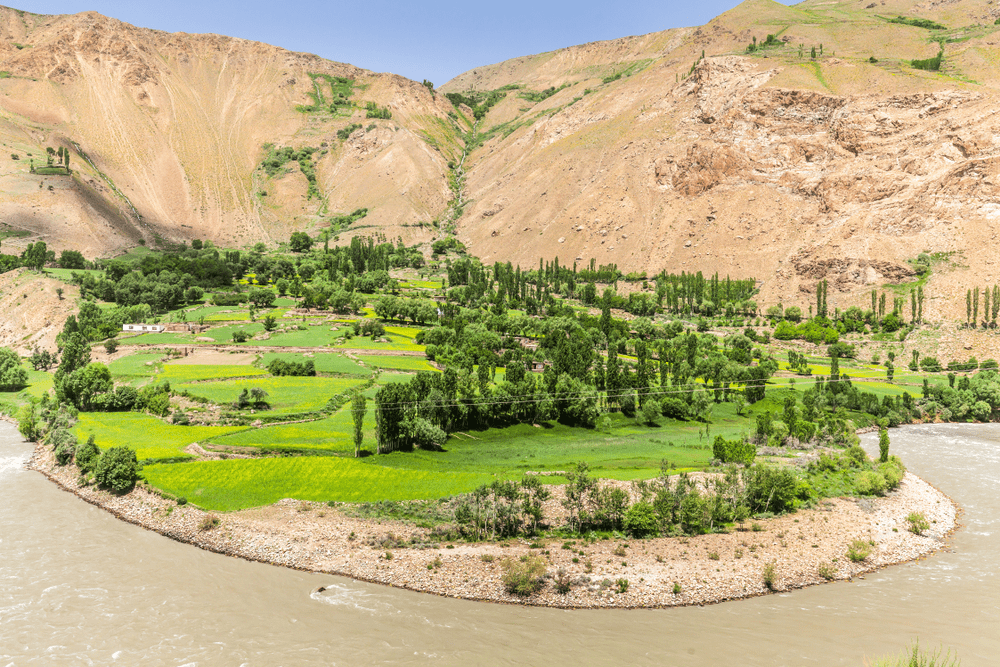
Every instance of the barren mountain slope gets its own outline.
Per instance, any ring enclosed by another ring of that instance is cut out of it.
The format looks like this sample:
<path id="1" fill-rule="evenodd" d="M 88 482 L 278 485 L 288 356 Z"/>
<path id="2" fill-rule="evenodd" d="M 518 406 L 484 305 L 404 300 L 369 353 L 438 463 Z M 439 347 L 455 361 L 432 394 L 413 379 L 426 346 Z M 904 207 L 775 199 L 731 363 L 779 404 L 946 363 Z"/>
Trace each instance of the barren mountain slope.
<path id="1" fill-rule="evenodd" d="M 4 8 L 0 10 L 0 69 L 11 76 L 0 80 L 0 140 L 6 149 L 0 156 L 0 217 L 10 225 L 37 232 L 52 246 L 77 248 L 92 256 L 159 236 L 174 239 L 201 237 L 232 243 L 286 238 L 292 229 L 323 227 L 330 217 L 365 206 L 371 211 L 364 223 L 377 226 L 391 236 L 426 237 L 419 227 L 443 213 L 450 198 L 445 163 L 458 150 L 448 100 L 403 77 L 379 74 L 258 43 L 213 35 L 170 34 L 138 28 L 92 13 L 69 16 L 41 16 Z M 311 192 L 299 161 L 287 160 L 269 175 L 257 168 L 267 154 L 267 146 L 318 149 L 305 164 L 317 179 Z M 71 147 L 74 177 L 29 175 L 30 160 L 43 165 L 45 147 Z M 391 120 L 366 118 L 368 101 L 391 110 Z M 358 124 L 346 140 L 336 132 Z M 343 104 L 332 108 L 337 90 L 344 95 Z"/>
<path id="2" fill-rule="evenodd" d="M 532 90 L 570 85 L 536 104 L 523 91 L 511 90 L 476 126 L 485 141 L 465 162 L 468 204 L 459 225 L 460 236 L 485 260 L 512 260 L 531 267 L 540 257 L 615 262 L 627 270 L 716 271 L 762 279 L 762 301 L 808 304 L 816 282 L 826 277 L 837 292 L 831 304 L 867 303 L 869 287 L 911 279 L 907 261 L 922 251 L 964 253 L 963 259 L 932 279 L 928 290 L 964 294 L 964 286 L 1000 280 L 992 249 L 1000 203 L 997 122 L 997 61 L 1000 33 L 991 4 L 963 1 L 938 10 L 897 3 L 891 10 L 865 3 L 805 3 L 790 8 L 765 0 L 751 0 L 702 27 L 581 47 L 472 71 L 444 86 L 451 92 L 474 80 L 480 91 L 525 81 Z M 989 25 L 946 24 L 946 31 L 888 22 L 900 13 L 935 20 L 989 20 Z M 941 72 L 914 70 L 909 59 L 934 56 L 939 36 L 947 40 Z M 931 300 L 930 312 L 959 316 L 964 299 Z M 777 34 L 775 45 L 747 54 L 746 44 Z M 552 62 L 570 62 L 564 75 L 552 69 Z M 606 60 L 609 52 L 621 59 L 618 67 Z M 660 54 L 651 53 L 651 44 L 664 45 Z M 604 73 L 626 71 L 618 80 Z"/>

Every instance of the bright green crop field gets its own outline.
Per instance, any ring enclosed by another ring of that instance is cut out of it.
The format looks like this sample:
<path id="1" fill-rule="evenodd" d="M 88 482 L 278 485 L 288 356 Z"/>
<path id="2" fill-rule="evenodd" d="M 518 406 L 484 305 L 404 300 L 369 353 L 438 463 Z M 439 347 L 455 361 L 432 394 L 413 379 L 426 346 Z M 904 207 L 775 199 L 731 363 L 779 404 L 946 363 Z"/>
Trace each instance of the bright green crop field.
<path id="1" fill-rule="evenodd" d="M 373 341 L 368 337 L 356 336 L 349 340 L 343 339 L 337 342 L 334 347 L 350 349 L 382 350 L 391 351 L 424 351 L 425 346 L 414 343 L 412 338 L 396 334 L 386 334 L 391 342 Z"/>
<path id="2" fill-rule="evenodd" d="M 227 511 L 270 504 L 285 498 L 316 501 L 371 502 L 382 500 L 396 501 L 437 498 L 468 492 L 492 479 L 486 474 L 418 471 L 388 468 L 352 458 L 336 457 L 281 457 L 261 459 L 239 459 L 146 466 L 142 474 L 150 484 L 210 510 Z"/>
<path id="3" fill-rule="evenodd" d="M 248 365 L 205 365 L 171 364 L 167 363 L 163 367 L 162 373 L 157 376 L 156 380 L 167 380 L 173 385 L 208 380 L 214 380 L 267 375 L 267 371 Z"/>
<path id="4" fill-rule="evenodd" d="M 425 358 L 410 356 L 388 356 L 367 355 L 362 358 L 366 364 L 377 368 L 411 371 L 437 371 Z"/>
<path id="5" fill-rule="evenodd" d="M 245 430 L 234 434 L 212 439 L 212 443 L 222 446 L 251 447 L 273 450 L 318 450 L 341 454 L 353 454 L 353 422 L 348 404 L 333 417 L 312 422 L 289 424 Z M 374 448 L 374 421 L 373 406 L 369 406 L 365 421 L 365 448 Z"/>
<path id="6" fill-rule="evenodd" d="M 115 446 L 125 445 L 136 451 L 137 459 L 144 460 L 170 458 L 186 456 L 182 450 L 188 445 L 237 431 L 244 427 L 174 426 L 147 414 L 129 413 L 80 413 L 78 422 L 74 430 L 78 439 L 85 440 L 93 433 L 97 445 L 103 450 Z"/>
<path id="7" fill-rule="evenodd" d="M 136 353 L 112 361 L 109 365 L 109 369 L 115 378 L 138 377 L 147 377 L 156 374 L 156 364 L 164 358 L 164 355 L 159 353 Z"/>
<path id="8" fill-rule="evenodd" d="M 217 382 L 190 384 L 180 384 L 173 388 L 178 391 L 186 391 L 219 404 L 233 403 L 244 388 L 251 389 L 259 387 L 268 393 L 266 400 L 271 406 L 270 413 L 287 414 L 318 411 L 323 408 L 334 395 L 344 392 L 361 383 L 361 380 L 324 377 L 283 377 L 261 376 L 241 379 L 225 380 Z"/>
<path id="9" fill-rule="evenodd" d="M 331 331 L 329 326 L 320 325 L 318 326 L 307 326 L 306 330 L 295 330 L 272 334 L 266 345 L 284 347 L 324 347 L 332 344 L 344 333 Z"/>
<path id="10" fill-rule="evenodd" d="M 340 354 L 330 353 L 319 353 L 307 358 L 303 353 L 268 353 L 261 356 L 260 365 L 266 368 L 273 360 L 278 359 L 288 362 L 302 363 L 310 359 L 314 361 L 316 370 L 321 373 L 370 376 L 372 371 L 360 366 L 350 359 Z"/>

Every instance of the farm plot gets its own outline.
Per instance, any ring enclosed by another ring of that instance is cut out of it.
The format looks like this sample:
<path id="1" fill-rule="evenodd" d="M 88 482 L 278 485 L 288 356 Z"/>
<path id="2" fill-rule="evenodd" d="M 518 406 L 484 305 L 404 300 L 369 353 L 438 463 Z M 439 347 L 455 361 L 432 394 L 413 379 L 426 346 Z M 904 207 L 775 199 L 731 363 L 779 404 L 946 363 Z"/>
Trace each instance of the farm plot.
<path id="1" fill-rule="evenodd" d="M 138 353 L 122 357 L 113 361 L 109 365 L 109 370 L 114 378 L 147 377 L 156 374 L 156 364 L 162 360 L 165 355 L 158 353 Z"/>
<path id="2" fill-rule="evenodd" d="M 266 400 L 271 408 L 268 412 L 272 414 L 289 414 L 319 411 L 325 407 L 330 398 L 338 394 L 343 393 L 360 384 L 361 380 L 338 378 L 316 377 L 282 377 L 261 376 L 239 379 L 225 380 L 217 382 L 179 384 L 173 388 L 178 391 L 185 391 L 218 404 L 232 404 L 244 388 L 248 389 L 259 388 L 267 392 Z"/>
<path id="3" fill-rule="evenodd" d="M 492 479 L 488 475 L 472 473 L 429 472 L 387 468 L 351 458 L 337 457 L 281 457 L 261 459 L 238 459 L 146 466 L 142 475 L 152 485 L 210 510 L 229 511 L 270 504 L 284 498 L 315 501 L 364 502 L 433 499 L 470 491 Z"/>
<path id="4" fill-rule="evenodd" d="M 85 440 L 92 434 L 98 446 L 103 450 L 116 446 L 127 446 L 135 451 L 139 460 L 149 460 L 185 457 L 183 450 L 187 445 L 234 432 L 244 427 L 174 426 L 149 415 L 137 413 L 81 413 L 74 431 L 78 439 Z"/>
<path id="5" fill-rule="evenodd" d="M 213 439 L 212 443 L 220 446 L 251 447 L 266 450 L 294 451 L 303 450 L 316 450 L 339 453 L 353 453 L 353 427 L 348 407 L 347 419 L 329 418 L 311 422 L 251 429 L 230 435 Z M 366 421 L 371 421 L 371 432 L 368 436 L 368 442 L 374 443 L 374 416 Z"/>
<path id="6" fill-rule="evenodd" d="M 265 354 L 261 357 L 260 365 L 265 368 L 274 360 L 278 359 L 288 362 L 301 363 L 311 359 L 315 364 L 316 371 L 322 373 L 364 376 L 370 376 L 372 371 L 359 365 L 341 354 L 327 353 L 321 353 L 308 357 L 301 353 L 284 353 L 279 352 Z"/>
<path id="7" fill-rule="evenodd" d="M 364 361 L 369 365 L 377 368 L 410 371 L 438 371 L 426 359 L 412 356 L 381 356 L 373 355 L 364 357 Z"/>
<path id="8" fill-rule="evenodd" d="M 171 364 L 167 363 L 163 367 L 162 373 L 157 376 L 157 380 L 168 380 L 172 385 L 209 380 L 216 380 L 240 377 L 246 377 L 267 375 L 266 371 L 247 365 L 205 365 Z"/>

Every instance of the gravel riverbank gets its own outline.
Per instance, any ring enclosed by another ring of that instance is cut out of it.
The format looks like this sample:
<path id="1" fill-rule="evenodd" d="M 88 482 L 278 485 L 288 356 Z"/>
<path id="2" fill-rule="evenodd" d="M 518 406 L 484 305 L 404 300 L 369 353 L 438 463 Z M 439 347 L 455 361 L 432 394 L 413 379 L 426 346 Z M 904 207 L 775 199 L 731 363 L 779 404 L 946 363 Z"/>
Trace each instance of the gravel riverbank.
<path id="1" fill-rule="evenodd" d="M 534 549 L 528 541 L 512 540 L 504 544 L 431 543 L 422 539 L 429 531 L 401 522 L 352 518 L 324 504 L 287 500 L 265 507 L 217 515 L 218 523 L 205 528 L 207 513 L 190 506 L 181 506 L 140 488 L 122 497 L 77 484 L 77 468 L 57 466 L 50 449 L 38 445 L 28 465 L 66 490 L 120 518 L 173 539 L 222 554 L 308 571 L 320 572 L 445 596 L 492 602 L 575 608 L 640 608 L 697 605 L 757 596 L 772 592 L 764 583 L 764 568 L 774 563 L 773 591 L 780 592 L 826 582 L 820 570 L 834 581 L 845 580 L 894 564 L 911 561 L 941 549 L 957 524 L 958 509 L 946 495 L 908 472 L 898 490 L 880 499 L 827 499 L 818 508 L 759 522 L 759 529 L 693 537 L 584 541 L 540 540 Z M 542 554 L 552 575 L 562 567 L 573 581 L 569 594 L 559 594 L 551 583 L 531 598 L 508 595 L 501 582 L 501 560 L 528 554 Z M 873 543 L 870 554 L 863 562 L 851 562 L 846 553 L 855 539 Z M 909 532 L 906 517 L 911 512 L 922 512 L 931 525 L 922 536 Z M 618 580 L 628 579 L 627 591 L 621 592 Z"/>

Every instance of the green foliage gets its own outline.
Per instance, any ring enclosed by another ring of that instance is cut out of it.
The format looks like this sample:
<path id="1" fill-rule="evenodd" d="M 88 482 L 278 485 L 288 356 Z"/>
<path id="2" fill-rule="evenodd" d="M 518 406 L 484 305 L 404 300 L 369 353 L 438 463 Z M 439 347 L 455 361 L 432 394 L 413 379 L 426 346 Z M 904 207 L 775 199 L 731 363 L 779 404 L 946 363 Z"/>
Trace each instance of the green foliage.
<path id="1" fill-rule="evenodd" d="M 923 28 L 930 30 L 947 30 L 946 26 L 931 20 L 922 18 L 897 16 L 896 18 L 886 19 L 891 23 L 900 24 Z"/>
<path id="2" fill-rule="evenodd" d="M 119 494 L 128 492 L 133 488 L 138 478 L 139 466 L 135 451 L 125 446 L 117 446 L 109 449 L 100 455 L 94 468 L 94 478 L 101 487 L 107 488 Z"/>
<path id="3" fill-rule="evenodd" d="M 95 442 L 94 434 L 91 434 L 83 445 L 78 446 L 76 450 L 75 459 L 76 464 L 81 472 L 85 474 L 93 471 L 100 456 L 100 451 Z"/>
<path id="4" fill-rule="evenodd" d="M 183 451 L 190 443 L 207 441 L 238 430 L 238 428 L 213 426 L 174 426 L 147 414 L 133 412 L 112 414 L 104 413 L 84 413 L 79 415 L 79 421 L 75 428 L 75 435 L 80 438 L 93 436 L 98 441 L 105 445 L 109 443 L 126 445 L 135 451 L 139 460 L 189 458 Z"/>
<path id="5" fill-rule="evenodd" d="M 748 441 L 742 439 L 732 440 L 727 440 L 720 435 L 716 437 L 713 443 L 713 457 L 723 463 L 738 463 L 746 465 L 752 464 L 756 456 L 756 445 Z"/>
<path id="6" fill-rule="evenodd" d="M 942 655 L 941 648 L 932 653 L 920 649 L 919 643 L 915 643 L 911 648 L 897 656 L 880 658 L 873 663 L 873 667 L 961 667 L 957 656 L 952 656 L 950 649 Z"/>
<path id="7" fill-rule="evenodd" d="M 921 535 L 930 528 L 930 524 L 922 512 L 911 512 L 906 518 L 906 520 L 909 525 L 908 530 L 917 535 Z"/>
<path id="8" fill-rule="evenodd" d="M 855 540 L 848 546 L 847 556 L 851 561 L 856 563 L 865 561 L 870 556 L 872 548 L 872 544 L 867 541 L 858 539 L 860 540 Z"/>
<path id="9" fill-rule="evenodd" d="M 356 389 L 351 395 L 351 418 L 354 428 L 354 456 L 361 456 L 361 446 L 364 441 L 365 433 L 365 415 L 368 411 L 368 406 L 364 394 Z"/>
<path id="10" fill-rule="evenodd" d="M 910 61 L 911 67 L 922 70 L 931 71 L 939 71 L 943 62 L 944 48 L 942 44 L 938 53 L 935 57 L 926 59 L 915 59 Z"/>
<path id="11" fill-rule="evenodd" d="M 291 497 L 299 500 L 353 502 L 395 501 L 438 498 L 467 492 L 488 481 L 487 475 L 394 469 L 368 463 L 369 459 L 329 457 L 280 457 L 276 458 L 211 461 L 146 466 L 143 472 L 150 484 L 176 495 L 184 497 L 206 509 L 225 511 L 271 504 L 283 498 Z M 181 429 L 194 427 L 173 427 Z"/>
<path id="12" fill-rule="evenodd" d="M 387 120 L 392 118 L 392 111 L 387 107 L 381 107 L 374 102 L 366 102 L 366 119 L 383 119 Z"/>
<path id="13" fill-rule="evenodd" d="M 17 416 L 18 424 L 18 430 L 25 440 L 35 442 L 41 437 L 41 432 L 38 421 L 38 412 L 35 402 L 29 401 L 19 409 Z"/>
<path id="14" fill-rule="evenodd" d="M 889 455 L 890 441 L 887 429 L 883 428 L 879 430 L 879 448 L 880 452 L 879 463 L 887 463 L 889 460 Z"/>
<path id="15" fill-rule="evenodd" d="M 347 126 L 337 131 L 337 137 L 342 141 L 346 141 L 350 136 L 355 131 L 362 128 L 362 124 L 358 123 L 352 123 Z"/>
<path id="16" fill-rule="evenodd" d="M 528 597 L 538 592 L 544 584 L 544 577 L 547 571 L 546 562 L 542 556 L 525 556 L 520 559 L 506 558 L 501 561 L 502 580 L 504 587 L 508 593 L 519 596 Z"/>
<path id="17" fill-rule="evenodd" d="M 641 501 L 632 505 L 626 512 L 623 522 L 623 526 L 626 532 L 632 536 L 640 538 L 655 535 L 658 531 L 659 521 L 654 508 L 650 503 Z"/>
<path id="18" fill-rule="evenodd" d="M 21 360 L 17 353 L 6 347 L 0 347 L 0 391 L 18 391 L 27 385 L 28 379 L 27 371 L 22 367 Z"/>
<path id="19" fill-rule="evenodd" d="M 762 572 L 762 580 L 766 588 L 771 591 L 776 590 L 777 578 L 776 561 L 771 561 L 764 565 Z"/>

